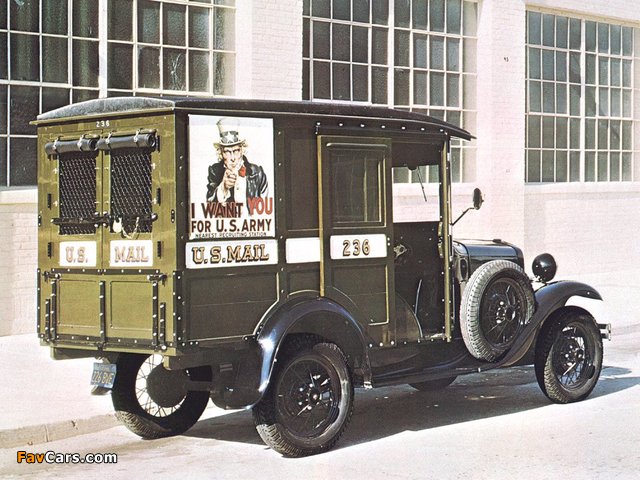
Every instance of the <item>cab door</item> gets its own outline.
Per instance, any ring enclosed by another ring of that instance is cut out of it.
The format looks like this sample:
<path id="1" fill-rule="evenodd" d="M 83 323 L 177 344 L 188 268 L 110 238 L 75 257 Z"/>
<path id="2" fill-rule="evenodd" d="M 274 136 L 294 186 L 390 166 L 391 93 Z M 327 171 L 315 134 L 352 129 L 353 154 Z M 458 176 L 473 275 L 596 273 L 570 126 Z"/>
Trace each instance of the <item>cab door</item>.
<path id="1" fill-rule="evenodd" d="M 347 307 L 369 331 L 372 338 L 385 343 L 391 341 L 389 324 L 394 311 L 393 240 L 393 230 L 391 204 L 391 144 L 388 139 L 355 137 L 319 136 L 319 195 L 321 254 L 321 294 Z"/>

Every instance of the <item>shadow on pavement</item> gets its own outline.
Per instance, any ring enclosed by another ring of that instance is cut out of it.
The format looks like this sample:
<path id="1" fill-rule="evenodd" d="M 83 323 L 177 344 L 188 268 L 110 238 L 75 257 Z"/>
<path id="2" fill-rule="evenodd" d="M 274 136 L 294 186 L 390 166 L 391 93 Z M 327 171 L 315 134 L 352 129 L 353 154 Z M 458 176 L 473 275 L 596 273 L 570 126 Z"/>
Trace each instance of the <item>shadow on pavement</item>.
<path id="1" fill-rule="evenodd" d="M 513 368 L 461 377 L 445 390 L 430 392 L 419 392 L 408 386 L 388 387 L 370 390 L 356 389 L 354 412 L 351 422 L 336 449 L 364 443 L 392 436 L 405 431 L 420 431 L 547 407 L 553 405 L 540 390 L 536 381 L 533 366 Z M 236 411 L 201 421 L 188 432 L 186 436 L 252 444 L 263 445 L 255 429 L 250 411 Z M 587 400 L 602 397 L 640 385 L 640 377 L 630 377 L 631 370 L 619 367 L 604 367 L 599 381 L 594 391 Z"/>

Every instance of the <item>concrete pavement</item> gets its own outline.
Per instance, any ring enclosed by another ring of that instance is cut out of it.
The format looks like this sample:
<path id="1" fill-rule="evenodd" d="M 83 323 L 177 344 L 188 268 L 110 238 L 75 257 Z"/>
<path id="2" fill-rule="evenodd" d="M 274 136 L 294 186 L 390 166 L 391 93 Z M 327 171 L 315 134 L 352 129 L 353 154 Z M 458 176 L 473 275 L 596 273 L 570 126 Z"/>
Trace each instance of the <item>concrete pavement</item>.
<path id="1" fill-rule="evenodd" d="M 94 359 L 86 359 L 55 361 L 49 357 L 49 349 L 41 346 L 35 334 L 0 337 L 0 378 L 2 382 L 0 389 L 0 449 L 43 443 L 110 428 L 119 424 L 113 412 L 110 396 L 91 396 L 89 383 Z M 585 306 L 593 312 L 598 321 L 613 323 L 613 343 L 605 346 L 605 366 L 608 360 L 607 353 L 608 345 L 614 345 L 617 337 L 624 336 L 640 337 L 640 279 L 635 272 L 616 272 L 611 274 L 580 277 L 580 281 L 593 285 L 602 295 L 605 302 L 578 299 L 574 302 Z M 216 407 L 210 406 L 209 415 L 215 414 Z"/>

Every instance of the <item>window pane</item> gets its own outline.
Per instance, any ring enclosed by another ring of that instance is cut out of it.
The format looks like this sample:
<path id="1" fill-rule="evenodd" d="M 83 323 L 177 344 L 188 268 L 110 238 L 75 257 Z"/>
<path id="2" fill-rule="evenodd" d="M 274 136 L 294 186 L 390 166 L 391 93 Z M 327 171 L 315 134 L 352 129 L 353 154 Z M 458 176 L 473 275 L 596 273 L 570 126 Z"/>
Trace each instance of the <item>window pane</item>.
<path id="1" fill-rule="evenodd" d="M 601 53 L 609 53 L 609 25 L 604 23 L 598 23 L 598 51 Z"/>
<path id="2" fill-rule="evenodd" d="M 568 177 L 568 166 L 567 151 L 556 151 L 556 161 L 555 182 L 566 182 Z"/>
<path id="3" fill-rule="evenodd" d="M 0 186 L 7 186 L 7 166 L 8 168 L 7 161 L 7 139 L 4 137 L 0 137 Z"/>
<path id="4" fill-rule="evenodd" d="M 569 22 L 569 48 L 575 50 L 580 49 L 581 41 L 581 36 L 582 24 L 579 19 L 571 18 Z"/>
<path id="5" fill-rule="evenodd" d="M 541 165 L 540 160 L 540 151 L 536 150 L 528 151 L 527 172 L 527 182 L 540 182 L 541 177 L 540 172 Z"/>
<path id="6" fill-rule="evenodd" d="M 447 70 L 456 72 L 460 70 L 460 62 L 459 58 L 460 54 L 460 43 L 459 39 L 453 38 L 447 38 Z"/>
<path id="7" fill-rule="evenodd" d="M 414 34 L 414 68 L 427 68 L 427 35 Z"/>
<path id="8" fill-rule="evenodd" d="M 595 87 L 585 87 L 585 115 L 588 117 L 592 117 L 596 115 L 596 91 Z"/>
<path id="9" fill-rule="evenodd" d="M 73 40 L 73 83 L 75 86 L 98 87 L 98 42 L 81 40 Z"/>
<path id="10" fill-rule="evenodd" d="M 438 70 L 444 70 L 444 38 L 442 37 L 430 36 L 430 68 Z"/>
<path id="11" fill-rule="evenodd" d="M 330 59 L 330 24 L 325 22 L 313 22 L 313 56 L 317 59 Z"/>
<path id="12" fill-rule="evenodd" d="M 351 44 L 350 35 L 350 26 L 342 24 L 332 24 L 332 59 L 342 61 L 350 61 L 350 48 Z"/>
<path id="13" fill-rule="evenodd" d="M 59 88 L 48 88 L 46 87 L 42 89 L 42 112 L 45 112 L 56 109 L 69 104 L 69 89 Z"/>
<path id="14" fill-rule="evenodd" d="M 430 0 L 429 4 L 430 8 L 429 14 L 430 18 L 430 26 L 432 31 L 444 32 L 445 22 L 445 15 L 444 0 Z"/>
<path id="15" fill-rule="evenodd" d="M 165 3 L 163 5 L 163 43 L 169 45 L 185 46 L 185 23 L 186 17 L 185 6 L 173 4 Z"/>
<path id="16" fill-rule="evenodd" d="M 580 154 L 577 152 L 570 152 L 570 167 L 569 165 L 570 171 L 570 181 L 573 182 L 580 181 Z"/>
<path id="17" fill-rule="evenodd" d="M 610 123 L 610 132 L 609 145 L 610 149 L 615 150 L 619 150 L 621 146 L 621 125 L 620 121 L 612 120 Z"/>
<path id="18" fill-rule="evenodd" d="M 331 97 L 330 83 L 331 79 L 330 70 L 330 64 L 325 62 L 317 62 L 313 62 L 313 97 L 320 99 L 330 99 Z"/>
<path id="19" fill-rule="evenodd" d="M 542 175 L 541 182 L 553 182 L 555 177 L 554 152 L 546 150 L 542 152 Z"/>
<path id="20" fill-rule="evenodd" d="M 8 48 L 7 41 L 8 33 L 0 33 L 0 79 L 6 80 L 8 77 L 8 61 L 7 63 L 8 55 Z"/>
<path id="21" fill-rule="evenodd" d="M 631 56 L 633 53 L 633 31 L 631 27 L 622 27 L 622 52 L 624 56 Z"/>
<path id="22" fill-rule="evenodd" d="M 48 82 L 67 83 L 68 79 L 68 73 L 67 52 L 68 42 L 67 38 L 53 37 L 43 36 L 42 41 L 43 69 L 43 81 Z"/>
<path id="23" fill-rule="evenodd" d="M 616 58 L 611 58 L 610 68 L 611 78 L 611 86 L 621 86 L 621 63 L 620 59 Z"/>
<path id="24" fill-rule="evenodd" d="M 108 47 L 108 88 L 127 89 L 132 89 L 132 58 L 133 46 L 129 44 L 122 44 L 109 42 Z"/>
<path id="25" fill-rule="evenodd" d="M 585 22 L 585 34 L 586 36 L 585 41 L 586 51 L 596 52 L 596 23 L 588 21 L 589 22 Z"/>
<path id="26" fill-rule="evenodd" d="M 94 0 L 73 0 L 73 35 L 75 36 L 93 38 L 98 38 L 98 2 Z"/>
<path id="27" fill-rule="evenodd" d="M 610 161 L 610 181 L 620 181 L 620 153 L 613 153 L 612 151 Z"/>
<path id="28" fill-rule="evenodd" d="M 388 15 L 389 11 L 388 0 L 376 0 L 372 2 L 373 23 L 380 25 L 388 25 Z"/>
<path id="29" fill-rule="evenodd" d="M 550 113 L 555 113 L 555 87 L 554 83 L 550 82 L 543 82 L 542 86 L 543 106 L 543 112 Z"/>
<path id="30" fill-rule="evenodd" d="M 455 34 L 459 34 L 461 30 L 461 0 L 447 0 L 447 32 Z"/>
<path id="31" fill-rule="evenodd" d="M 411 0 L 395 0 L 395 7 L 394 11 L 395 25 L 397 27 L 408 28 L 410 25 L 410 6 Z"/>
<path id="32" fill-rule="evenodd" d="M 548 46 L 554 46 L 555 42 L 555 15 L 545 14 L 543 16 L 543 27 L 542 37 L 543 45 Z"/>
<path id="33" fill-rule="evenodd" d="M 588 149 L 596 149 L 596 120 L 585 120 L 585 147 Z"/>
<path id="34" fill-rule="evenodd" d="M 160 88 L 160 49 L 156 47 L 139 47 L 138 60 L 138 87 L 143 88 Z"/>
<path id="35" fill-rule="evenodd" d="M 580 138 L 581 128 L 579 119 L 571 118 L 569 124 L 570 122 L 570 148 L 576 150 L 580 148 Z M 589 120 L 586 121 L 589 122 Z"/>
<path id="36" fill-rule="evenodd" d="M 608 181 L 608 157 L 607 153 L 602 152 L 597 155 L 598 164 L 597 167 L 597 177 L 598 181 Z"/>
<path id="37" fill-rule="evenodd" d="M 556 46 L 559 48 L 567 48 L 568 44 L 568 18 L 559 16 L 556 19 Z"/>
<path id="38" fill-rule="evenodd" d="M 543 79 L 548 80 L 554 80 L 554 68 L 555 64 L 554 51 L 550 50 L 543 50 L 542 55 L 542 73 Z"/>
<path id="39" fill-rule="evenodd" d="M 546 116 L 542 118 L 542 148 L 553 148 L 555 144 L 554 127 L 554 117 Z"/>
<path id="40" fill-rule="evenodd" d="M 409 66 L 410 42 L 409 32 L 404 31 L 396 30 L 395 35 L 395 44 L 394 48 L 395 58 L 395 66 Z"/>
<path id="41" fill-rule="evenodd" d="M 39 81 L 39 71 L 40 67 L 39 54 L 39 38 L 37 35 L 11 34 L 11 78 L 14 80 Z"/>
<path id="42" fill-rule="evenodd" d="M 331 14 L 331 4 L 330 0 L 313 0 L 312 3 L 312 15 L 315 16 L 327 18 L 330 18 Z"/>
<path id="43" fill-rule="evenodd" d="M 574 85 L 570 85 L 570 109 L 569 113 L 573 116 L 576 116 L 580 114 L 580 106 L 581 90 L 580 86 Z"/>
<path id="44" fill-rule="evenodd" d="M 387 29 L 375 28 L 372 31 L 372 63 L 377 64 L 386 65 L 387 61 Z M 426 61 L 426 50 L 425 52 L 425 63 Z"/>
<path id="45" fill-rule="evenodd" d="M 581 81 L 580 53 L 570 53 L 570 64 L 569 81 L 573 83 L 580 83 Z"/>
<path id="46" fill-rule="evenodd" d="M 427 96 L 427 72 L 415 71 L 414 74 L 414 103 L 424 105 L 428 105 Z"/>
<path id="47" fill-rule="evenodd" d="M 395 94 L 394 99 L 394 103 L 397 105 L 409 105 L 409 70 L 403 70 L 395 69 L 394 74 L 394 90 Z"/>
<path id="48" fill-rule="evenodd" d="M 529 78 L 536 79 L 541 79 L 541 50 L 536 48 L 528 48 L 528 56 L 529 74 Z"/>
<path id="49" fill-rule="evenodd" d="M 39 91 L 38 87 L 22 86 L 10 86 L 10 93 L 11 97 L 10 102 L 10 116 L 11 134 L 23 134 L 32 135 L 36 134 L 36 128 L 28 123 L 35 119 L 39 113 Z"/>
<path id="50" fill-rule="evenodd" d="M 615 55 L 621 55 L 621 27 L 618 25 L 610 25 L 611 43 L 611 53 Z"/>
<path id="51" fill-rule="evenodd" d="M 599 120 L 597 123 L 598 133 L 597 131 L 598 138 L 598 142 L 597 146 L 599 150 L 604 150 L 608 149 L 608 137 L 609 139 L 608 130 L 608 120 Z"/>
<path id="52" fill-rule="evenodd" d="M 131 41 L 132 39 L 132 23 L 133 19 L 132 10 L 132 2 L 129 0 L 109 0 L 108 7 L 108 38 L 116 40 Z"/>
<path id="53" fill-rule="evenodd" d="M 413 13 L 413 28 L 423 30 L 427 30 L 428 20 L 428 2 L 420 1 L 414 1 L 413 4 L 412 15 Z"/>
<path id="54" fill-rule="evenodd" d="M 209 48 L 210 31 L 209 27 L 210 23 L 209 16 L 209 11 L 208 9 L 193 7 L 189 7 L 189 45 L 192 47 L 205 48 Z"/>
<path id="55" fill-rule="evenodd" d="M 609 59 L 606 57 L 599 57 L 598 66 L 598 76 L 600 85 L 609 85 Z"/>
<path id="56" fill-rule="evenodd" d="M 333 9 L 332 18 L 336 19 L 349 21 L 351 18 L 351 0 L 333 0 Z"/>
<path id="57" fill-rule="evenodd" d="M 567 82 L 567 56 L 565 52 L 560 51 L 556 51 L 556 81 Z"/>
<path id="58" fill-rule="evenodd" d="M 567 118 L 560 117 L 556 119 L 556 148 L 565 149 L 569 146 L 567 145 L 568 139 L 568 127 Z"/>
<path id="59" fill-rule="evenodd" d="M 214 48 L 220 50 L 227 50 L 231 51 L 235 49 L 235 12 L 230 9 L 226 9 L 216 8 L 214 14 Z"/>
<path id="60" fill-rule="evenodd" d="M 527 12 L 528 23 L 527 28 L 528 39 L 528 43 L 537 45 L 541 44 L 542 34 L 542 17 L 540 13 L 534 12 Z"/>
<path id="61" fill-rule="evenodd" d="M 189 89 L 192 91 L 198 91 L 205 92 L 210 90 L 209 73 L 209 53 L 200 51 L 189 51 Z"/>
<path id="62" fill-rule="evenodd" d="M 621 89 L 611 89 L 610 107 L 611 117 L 621 117 Z"/>
<path id="63" fill-rule="evenodd" d="M 595 153 L 591 152 L 585 152 L 585 181 L 590 182 L 595 181 L 595 172 L 596 168 L 595 163 Z"/>
<path id="64" fill-rule="evenodd" d="M 380 168 L 382 161 L 382 156 L 379 152 L 361 151 L 336 151 L 331 153 L 329 165 L 331 170 L 330 175 L 332 182 L 331 186 L 333 203 L 331 212 L 333 223 L 379 223 L 382 219 L 381 211 L 382 211 L 380 190 Z"/>
<path id="65" fill-rule="evenodd" d="M 235 75 L 235 58 L 233 54 L 221 53 L 216 53 L 214 56 L 214 94 L 219 95 L 234 95 Z"/>
<path id="66" fill-rule="evenodd" d="M 74 89 L 72 92 L 72 98 L 73 96 L 72 102 L 75 103 L 81 102 L 98 98 L 99 94 L 98 90 Z"/>
<path id="67" fill-rule="evenodd" d="M 375 104 L 381 104 L 386 105 L 388 102 L 387 75 L 387 69 L 381 68 L 372 68 L 372 102 Z"/>
<path id="68" fill-rule="evenodd" d="M 529 115 L 527 119 L 527 146 L 530 148 L 539 148 L 541 145 L 541 117 L 532 115 Z"/>
<path id="69" fill-rule="evenodd" d="M 60 34 L 65 35 L 68 33 L 67 16 L 67 3 L 59 0 L 42 0 L 42 23 L 43 33 Z"/>
<path id="70" fill-rule="evenodd" d="M 11 29 L 28 32 L 39 32 L 39 3 L 37 0 L 21 1 L 14 1 L 10 1 L 10 21 Z M 6 11 L 2 11 L 2 16 L 6 15 Z"/>
<path id="71" fill-rule="evenodd" d="M 459 75 L 451 74 L 447 74 L 447 106 L 452 107 L 459 107 Z"/>
<path id="72" fill-rule="evenodd" d="M 352 61 L 360 63 L 368 63 L 369 54 L 368 35 L 368 31 L 366 28 L 353 26 L 352 29 Z"/>
<path id="73" fill-rule="evenodd" d="M 355 65 L 351 68 L 353 68 L 352 84 L 353 92 L 353 101 L 368 101 L 369 97 L 368 86 L 369 68 L 364 65 Z"/>
<path id="74" fill-rule="evenodd" d="M 163 62 L 163 88 L 170 90 L 186 90 L 186 51 L 178 49 L 164 49 L 163 54 L 164 55 Z"/>
<path id="75" fill-rule="evenodd" d="M 37 138 L 22 138 L 14 137 L 10 139 L 10 186 L 27 186 L 36 185 L 37 181 L 37 169 L 36 165 L 37 153 Z"/>
<path id="76" fill-rule="evenodd" d="M 541 82 L 529 81 L 529 111 L 534 112 L 541 112 L 542 108 L 541 99 Z"/>
<path id="77" fill-rule="evenodd" d="M 430 104 L 433 106 L 444 106 L 444 74 L 440 73 L 430 72 Z"/>
<path id="78" fill-rule="evenodd" d="M 370 0 L 353 0 L 353 20 L 357 22 L 370 23 Z"/>
<path id="79" fill-rule="evenodd" d="M 147 43 L 153 43 L 158 44 L 160 43 L 159 32 L 160 32 L 159 25 L 160 14 L 159 9 L 159 3 L 153 2 L 149 0 L 138 0 L 138 38 L 140 42 Z"/>
<path id="80" fill-rule="evenodd" d="M 337 63 L 332 64 L 333 84 L 333 94 L 332 98 L 338 100 L 351 100 L 350 88 L 351 84 L 351 70 L 349 64 Z"/>
<path id="81" fill-rule="evenodd" d="M 464 35 L 475 36 L 477 32 L 477 5 L 475 2 L 465 1 L 464 2 L 463 21 Z"/>

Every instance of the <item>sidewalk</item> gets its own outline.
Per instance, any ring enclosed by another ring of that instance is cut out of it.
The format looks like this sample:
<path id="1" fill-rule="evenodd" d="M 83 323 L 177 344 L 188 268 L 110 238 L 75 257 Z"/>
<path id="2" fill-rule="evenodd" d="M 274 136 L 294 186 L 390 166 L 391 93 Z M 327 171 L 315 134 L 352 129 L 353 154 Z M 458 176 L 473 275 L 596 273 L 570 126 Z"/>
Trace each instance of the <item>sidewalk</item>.
<path id="1" fill-rule="evenodd" d="M 94 396 L 90 394 L 90 377 L 92 372 L 93 358 L 73 360 L 55 361 L 49 357 L 49 349 L 40 346 L 37 336 L 33 334 L 0 337 L 0 377 L 3 383 L 0 392 L 0 448 L 7 448 L 42 443 L 110 428 L 119 424 L 114 415 L 110 395 Z"/>
<path id="2" fill-rule="evenodd" d="M 110 395 L 91 396 L 90 379 L 94 358 L 54 361 L 49 356 L 49 349 L 41 346 L 35 333 L 0 337 L 0 377 L 2 381 L 0 391 L 0 448 L 9 448 L 43 443 L 107 429 L 120 424 L 114 415 Z M 635 272 L 619 272 L 612 274 L 602 274 L 576 280 L 590 284 L 602 294 L 604 302 L 577 298 L 569 303 L 582 305 L 589 309 L 600 323 L 613 323 L 613 347 L 617 344 L 616 340 L 640 338 L 640 282 Z M 636 343 L 632 342 L 628 345 L 629 353 L 640 359 Z M 216 410 L 210 403 L 210 410 Z M 209 415 L 216 413 L 209 410 Z"/>

